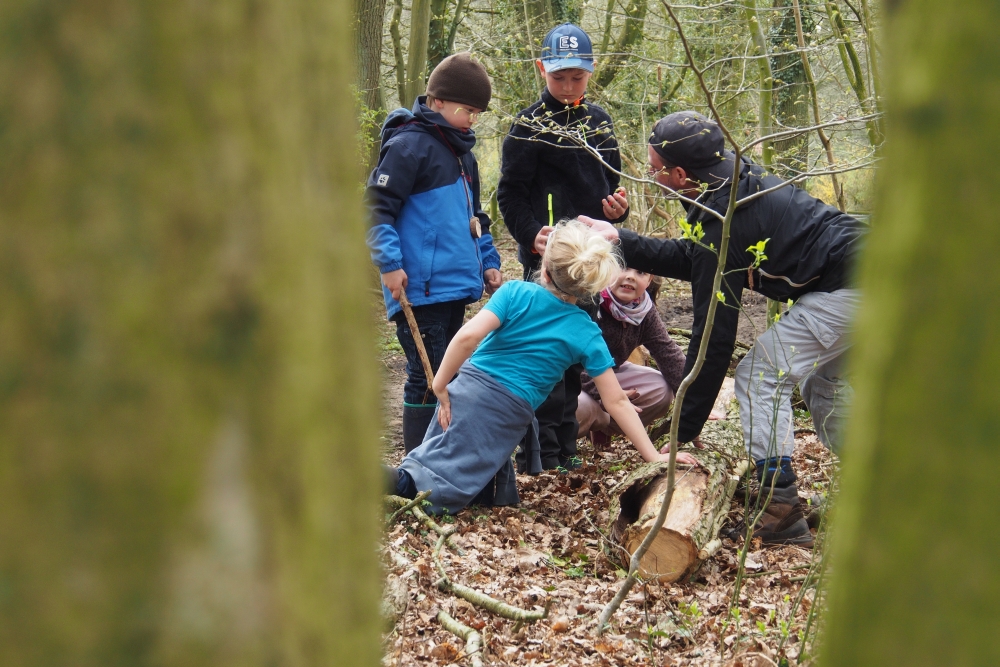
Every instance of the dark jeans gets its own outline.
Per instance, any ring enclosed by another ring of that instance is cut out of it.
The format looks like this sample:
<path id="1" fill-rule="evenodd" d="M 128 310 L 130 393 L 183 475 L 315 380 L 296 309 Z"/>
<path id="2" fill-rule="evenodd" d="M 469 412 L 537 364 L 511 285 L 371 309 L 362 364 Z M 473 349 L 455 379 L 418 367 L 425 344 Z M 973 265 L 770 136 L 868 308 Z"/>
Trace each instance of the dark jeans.
<path id="1" fill-rule="evenodd" d="M 543 468 L 549 469 L 565 465 L 569 459 L 577 455 L 577 438 L 579 425 L 576 418 L 578 399 L 582 387 L 581 376 L 583 368 L 580 364 L 572 365 L 565 373 L 563 380 L 558 383 L 543 403 L 536 409 L 535 414 L 538 421 L 540 453 Z"/>
<path id="2" fill-rule="evenodd" d="M 577 455 L 576 445 L 578 425 L 576 414 L 579 394 L 582 388 L 581 376 L 583 369 L 581 365 L 573 365 L 565 372 L 563 380 L 557 383 L 544 402 L 536 409 L 535 414 L 538 424 L 538 433 L 542 466 L 546 469 L 552 469 L 566 464 L 567 460 Z M 522 263 L 524 280 L 530 280 L 540 265 L 540 257 L 519 248 L 519 259 Z M 525 449 L 522 445 L 517 454 L 518 470 L 526 470 Z"/>
<path id="3" fill-rule="evenodd" d="M 422 306 L 413 307 L 414 316 L 433 370 L 437 372 L 448 345 L 462 325 L 465 312 L 465 302 L 452 301 Z M 393 319 L 396 324 L 397 337 L 406 356 L 407 379 L 404 385 L 403 395 L 404 405 L 418 406 L 425 404 L 431 405 L 436 404 L 437 399 L 428 385 L 423 366 L 411 331 L 404 315 L 401 311 Z"/>

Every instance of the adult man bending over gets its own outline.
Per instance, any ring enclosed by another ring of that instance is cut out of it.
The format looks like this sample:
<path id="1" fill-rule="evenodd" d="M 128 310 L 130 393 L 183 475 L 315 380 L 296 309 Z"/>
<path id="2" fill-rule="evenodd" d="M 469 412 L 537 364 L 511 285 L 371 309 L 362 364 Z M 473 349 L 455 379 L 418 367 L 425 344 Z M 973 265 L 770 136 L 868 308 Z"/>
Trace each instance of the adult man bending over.
<path id="1" fill-rule="evenodd" d="M 766 543 L 811 544 L 812 539 L 799 502 L 791 462 L 794 438 L 790 398 L 796 383 L 812 415 L 819 438 L 828 448 L 838 449 L 845 407 L 850 403 L 851 389 L 842 376 L 843 353 L 849 348 L 848 332 L 860 295 L 849 287 L 850 269 L 865 227 L 856 220 L 792 184 L 739 206 L 734 214 L 722 288 L 724 300 L 717 309 L 704 366 L 686 396 L 680 417 L 679 440 L 695 441 L 709 415 L 728 368 L 735 344 L 742 291 L 747 288 L 779 301 L 796 301 L 778 323 L 760 335 L 736 371 L 736 390 L 745 438 L 766 498 L 773 483 L 772 501 L 755 533 Z M 724 136 L 716 123 L 695 112 L 685 111 L 665 116 L 655 124 L 648 147 L 651 174 L 663 189 L 681 194 L 722 215 L 727 209 L 736 156 L 725 148 Z M 687 203 L 687 220 L 693 226 L 700 222 L 705 234 L 701 240 L 648 238 L 597 220 L 591 224 L 612 241 L 618 240 L 628 267 L 692 283 L 694 323 L 684 374 L 692 369 L 704 330 L 710 300 L 717 298 L 712 289 L 723 222 L 696 204 Z M 781 184 L 782 180 L 743 159 L 737 188 L 738 200 Z M 747 249 L 765 240 L 764 259 L 755 266 L 755 254 Z"/>

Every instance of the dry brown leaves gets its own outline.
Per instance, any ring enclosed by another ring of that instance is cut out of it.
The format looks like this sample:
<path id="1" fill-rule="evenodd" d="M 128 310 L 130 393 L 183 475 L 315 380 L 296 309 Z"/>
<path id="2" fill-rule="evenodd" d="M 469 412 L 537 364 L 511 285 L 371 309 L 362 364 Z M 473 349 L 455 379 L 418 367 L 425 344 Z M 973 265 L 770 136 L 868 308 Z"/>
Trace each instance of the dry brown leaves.
<path id="1" fill-rule="evenodd" d="M 602 553 L 609 501 L 608 491 L 640 461 L 631 446 L 617 440 L 608 451 L 587 457 L 587 466 L 572 472 L 518 477 L 522 505 L 510 508 L 470 508 L 447 520 L 456 523 L 455 542 L 465 553 L 441 552 L 449 578 L 524 609 L 539 609 L 552 600 L 548 619 L 523 628 L 438 590 L 430 555 L 434 538 L 408 514 L 388 529 L 384 543 L 384 560 L 397 607 L 400 587 L 405 585 L 407 601 L 394 626 L 385 635 L 385 666 L 468 664 L 463 642 L 443 629 L 434 617 L 441 608 L 483 635 L 485 665 L 726 665 L 746 667 L 775 664 L 782 655 L 794 664 L 800 652 L 799 636 L 813 601 L 814 589 L 809 589 L 793 614 L 792 610 L 813 552 L 792 546 L 762 549 L 752 544 L 745 562 L 746 574 L 737 605 L 731 606 L 741 544 L 729 540 L 689 581 L 664 587 L 652 582 L 636 588 L 613 619 L 613 629 L 598 640 L 594 635 L 595 617 L 614 594 L 623 575 Z M 803 495 L 824 491 L 835 463 L 813 434 L 799 437 L 794 461 Z M 730 519 L 738 521 L 743 509 L 735 501 Z M 788 634 L 779 657 L 778 648 L 784 632 Z"/>

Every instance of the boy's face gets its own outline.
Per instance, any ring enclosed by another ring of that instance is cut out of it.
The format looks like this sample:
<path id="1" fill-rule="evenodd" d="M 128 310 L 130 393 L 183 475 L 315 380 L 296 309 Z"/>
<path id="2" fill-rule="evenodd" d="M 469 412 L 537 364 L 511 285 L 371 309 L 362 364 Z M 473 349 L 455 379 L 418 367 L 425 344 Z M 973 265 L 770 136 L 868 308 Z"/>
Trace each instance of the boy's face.
<path id="1" fill-rule="evenodd" d="M 460 103 L 435 99 L 430 107 L 435 111 L 441 114 L 449 124 L 458 129 L 464 131 L 469 130 L 478 119 L 483 110 Z"/>
<path id="2" fill-rule="evenodd" d="M 586 70 L 578 68 L 561 69 L 553 72 L 546 72 L 542 62 L 538 60 L 537 65 L 545 79 L 547 88 L 550 94 L 565 104 L 572 104 L 583 97 L 592 73 Z"/>

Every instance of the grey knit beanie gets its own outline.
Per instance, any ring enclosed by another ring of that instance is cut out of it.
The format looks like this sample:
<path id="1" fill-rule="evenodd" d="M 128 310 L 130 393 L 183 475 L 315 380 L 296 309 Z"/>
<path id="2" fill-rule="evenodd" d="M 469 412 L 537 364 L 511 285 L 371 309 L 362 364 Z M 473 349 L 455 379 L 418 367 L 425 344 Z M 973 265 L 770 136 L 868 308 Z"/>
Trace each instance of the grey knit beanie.
<path id="1" fill-rule="evenodd" d="M 438 100 L 456 102 L 483 110 L 487 110 L 491 97 L 491 83 L 485 68 L 479 63 L 473 60 L 470 52 L 460 52 L 447 57 L 440 62 L 430 75 L 426 90 L 427 94 Z"/>

